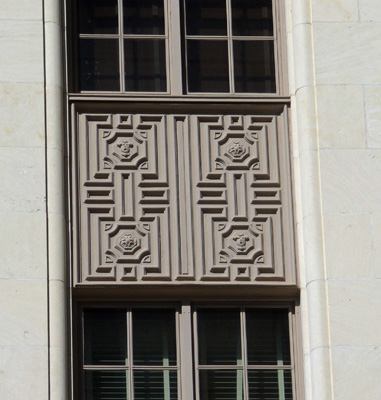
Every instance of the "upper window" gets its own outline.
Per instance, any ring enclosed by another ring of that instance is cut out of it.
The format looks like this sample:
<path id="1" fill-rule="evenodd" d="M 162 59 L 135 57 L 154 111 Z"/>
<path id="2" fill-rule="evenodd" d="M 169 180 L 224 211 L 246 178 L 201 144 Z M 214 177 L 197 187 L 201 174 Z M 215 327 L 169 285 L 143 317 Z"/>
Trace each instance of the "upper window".
<path id="1" fill-rule="evenodd" d="M 278 27 L 274 4 L 277 0 L 181 0 L 137 0 L 77 0 L 77 89 L 83 92 L 104 91 L 109 92 L 187 94 L 214 93 L 237 94 L 253 93 L 262 94 L 276 94 L 278 90 L 278 46 L 277 35 Z M 181 93 L 174 93 L 173 87 L 181 88 Z"/>
<path id="2" fill-rule="evenodd" d="M 175 400 L 185 398 L 199 400 L 293 400 L 294 364 L 290 349 L 290 312 L 286 309 L 240 307 L 225 308 L 197 307 L 190 313 L 172 308 L 131 308 L 83 309 L 82 391 L 79 397 L 85 400 L 104 400 L 108 399 L 133 400 Z"/>

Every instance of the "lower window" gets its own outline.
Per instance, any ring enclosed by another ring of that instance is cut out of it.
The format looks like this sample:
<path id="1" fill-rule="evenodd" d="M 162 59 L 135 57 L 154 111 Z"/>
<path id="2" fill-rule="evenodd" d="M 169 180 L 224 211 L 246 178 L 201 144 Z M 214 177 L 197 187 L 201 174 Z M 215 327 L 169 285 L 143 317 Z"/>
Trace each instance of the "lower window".
<path id="1" fill-rule="evenodd" d="M 133 400 L 168 400 L 185 399 L 208 400 L 293 400 L 294 367 L 291 340 L 292 313 L 289 308 L 226 307 L 196 306 L 183 305 L 178 307 L 173 306 L 100 308 L 82 307 L 81 348 L 81 398 L 88 400 L 124 399 Z"/>

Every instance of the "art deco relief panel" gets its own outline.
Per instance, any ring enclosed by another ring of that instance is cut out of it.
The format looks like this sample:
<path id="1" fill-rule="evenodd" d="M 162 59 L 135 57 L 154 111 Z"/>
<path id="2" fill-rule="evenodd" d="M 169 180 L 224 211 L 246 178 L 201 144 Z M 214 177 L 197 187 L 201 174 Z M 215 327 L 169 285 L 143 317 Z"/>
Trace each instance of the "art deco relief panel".
<path id="1" fill-rule="evenodd" d="M 85 106 L 73 106 L 72 147 L 72 167 L 74 283 L 78 285 L 105 284 L 203 283 L 272 284 L 295 284 L 294 242 L 291 193 L 287 107 L 278 105 L 260 109 L 254 106 L 230 107 L 228 114 L 212 106 L 189 110 L 169 104 L 153 108 L 124 105 L 97 113 L 88 112 Z"/>

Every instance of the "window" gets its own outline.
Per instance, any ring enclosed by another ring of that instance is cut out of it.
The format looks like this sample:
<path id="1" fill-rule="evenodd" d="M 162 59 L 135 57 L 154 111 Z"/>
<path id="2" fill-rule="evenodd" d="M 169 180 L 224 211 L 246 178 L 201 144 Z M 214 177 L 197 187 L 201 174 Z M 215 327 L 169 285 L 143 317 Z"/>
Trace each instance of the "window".
<path id="1" fill-rule="evenodd" d="M 278 94 L 281 76 L 278 36 L 279 29 L 277 0 L 77 0 L 76 22 L 77 48 L 77 90 L 84 92 L 104 92 L 186 94 L 213 93 L 240 94 L 250 93 L 265 94 Z"/>
<path id="2" fill-rule="evenodd" d="M 185 398 L 184 391 L 195 388 L 193 395 L 186 397 L 201 400 L 293 400 L 293 356 L 290 350 L 290 328 L 292 324 L 292 313 L 286 308 L 231 307 L 227 308 L 207 307 L 194 307 L 192 313 L 187 313 L 188 306 L 178 308 L 145 308 L 139 307 L 117 308 L 83 308 L 83 356 L 82 360 L 83 394 L 79 397 L 88 400 L 122 399 L 137 400 L 173 400 Z M 192 332 L 186 328 L 192 325 Z"/>

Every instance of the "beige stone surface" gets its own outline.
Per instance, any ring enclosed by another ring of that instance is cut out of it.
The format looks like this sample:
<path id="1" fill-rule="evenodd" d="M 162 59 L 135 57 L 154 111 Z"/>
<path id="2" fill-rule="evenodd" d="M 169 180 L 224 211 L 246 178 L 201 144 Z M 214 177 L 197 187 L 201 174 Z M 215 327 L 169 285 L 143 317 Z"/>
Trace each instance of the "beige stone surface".
<path id="1" fill-rule="evenodd" d="M 45 195 L 45 185 L 44 178 L 45 160 L 44 148 L 40 147 L 0 147 L 0 158 L 2 166 L 0 170 L 0 206 L 0 211 L 7 212 L 43 212 L 46 206 Z"/>
<path id="2" fill-rule="evenodd" d="M 365 111 L 366 121 L 367 145 L 368 148 L 381 148 L 381 85 L 375 86 L 364 86 Z"/>
<path id="3" fill-rule="evenodd" d="M 317 111 L 319 135 L 319 144 L 320 148 L 366 148 L 364 105 L 363 96 L 363 88 L 359 85 L 355 86 L 343 85 L 323 85 L 317 87 L 316 91 L 317 103 Z"/>
<path id="4" fill-rule="evenodd" d="M 43 82 L 43 35 L 41 21 L 6 21 L 2 20 L 0 23 L 0 51 L 1 57 L 0 82 Z"/>
<path id="5" fill-rule="evenodd" d="M 0 346 L 4 345 L 21 346 L 38 346 L 47 345 L 47 288 L 46 281 L 42 280 L 19 280 L 1 279 L 0 282 L 1 303 L 0 308 L 0 319 L 1 323 L 0 336 Z"/>
<path id="6" fill-rule="evenodd" d="M 363 21 L 376 21 L 381 22 L 381 2 L 378 0 L 358 0 L 359 6 L 360 20 Z"/>
<path id="7" fill-rule="evenodd" d="M 315 23 L 313 27 L 314 37 L 314 57 L 316 72 L 316 84 L 380 84 L 381 56 L 381 37 L 380 33 L 381 27 L 381 23 Z"/>
<path id="8" fill-rule="evenodd" d="M 372 258 L 375 276 L 376 278 L 381 278 L 381 213 L 371 214 L 372 230 Z"/>
<path id="9" fill-rule="evenodd" d="M 42 20 L 42 15 L 41 0 L 20 0 L 16 1 L 12 0 L 0 0 L 1 20 Z"/>
<path id="10" fill-rule="evenodd" d="M 312 0 L 312 17 L 313 21 L 337 22 L 356 21 L 358 20 L 358 5 L 357 0 Z"/>
<path id="11" fill-rule="evenodd" d="M 48 400 L 48 355 L 46 346 L 0 346 L 0 398 L 3 400 Z"/>
<path id="12" fill-rule="evenodd" d="M 44 88 L 42 83 L 0 83 L 0 146 L 43 146 L 45 141 L 44 138 L 44 103 L 43 92 Z"/>
<path id="13" fill-rule="evenodd" d="M 375 400 L 381 398 L 381 382 L 380 378 L 381 364 L 381 348 L 378 346 L 335 346 L 332 350 L 333 371 L 334 393 L 334 400 Z"/>
<path id="14" fill-rule="evenodd" d="M 320 151 L 321 180 L 322 188 L 322 201 L 323 213 L 358 213 L 381 212 L 381 150 L 351 150 L 325 149 Z"/>
<path id="15" fill-rule="evenodd" d="M 343 278 L 374 277 L 374 269 L 372 261 L 372 232 L 371 219 L 369 214 L 328 214 L 324 216 L 324 234 L 327 276 L 330 278 Z"/>
<path id="16" fill-rule="evenodd" d="M 381 320 L 380 316 L 381 298 L 381 280 L 367 279 L 352 279 L 348 280 L 332 279 L 328 281 L 329 316 L 331 337 L 331 345 L 380 345 L 381 341 Z"/>
<path id="17" fill-rule="evenodd" d="M 0 279 L 42 279 L 46 277 L 46 217 L 44 213 L 0 213 L 0 236 L 2 239 L 0 242 Z"/>

